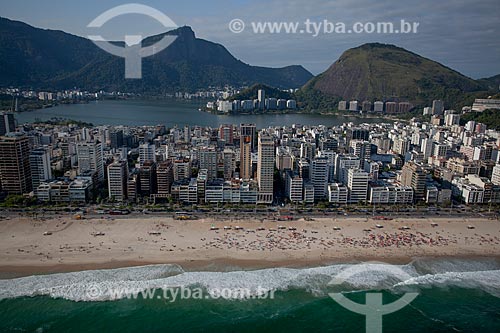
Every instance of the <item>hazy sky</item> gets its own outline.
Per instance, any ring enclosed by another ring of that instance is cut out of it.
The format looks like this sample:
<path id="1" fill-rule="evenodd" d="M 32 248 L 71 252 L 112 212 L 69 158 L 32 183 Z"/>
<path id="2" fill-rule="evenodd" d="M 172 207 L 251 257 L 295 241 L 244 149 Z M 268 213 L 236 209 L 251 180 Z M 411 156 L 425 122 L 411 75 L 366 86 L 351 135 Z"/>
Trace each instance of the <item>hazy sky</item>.
<path id="1" fill-rule="evenodd" d="M 453 0 L 449 1 L 423 0 L 397 0 L 393 1 L 379 0 L 252 0 L 215 0 L 209 1 L 197 0 L 146 0 L 139 2 L 158 9 L 167 15 L 179 26 L 190 25 L 198 37 L 223 44 L 234 56 L 249 64 L 276 67 L 299 63 L 316 75 L 325 70 L 347 49 L 368 42 L 379 42 L 395 44 L 432 59 L 474 78 L 485 77 L 500 74 L 500 0 Z M 80 1 L 58 0 L 0 0 L 0 16 L 22 21 L 37 27 L 61 30 L 85 37 L 96 32 L 87 28 L 87 24 L 104 11 L 114 6 L 129 3 L 122 0 L 92 0 Z M 393 22 L 399 25 L 400 19 L 419 22 L 418 33 L 409 35 L 387 34 L 321 34 L 316 37 L 306 34 L 254 34 L 249 22 L 267 21 L 303 22 L 307 19 L 319 22 L 326 19 L 333 23 L 344 22 L 348 27 L 356 22 Z M 123 40 L 124 34 L 139 34 L 145 36 L 160 33 L 165 30 L 160 24 L 147 17 L 133 14 L 116 18 L 106 24 L 98 33 L 110 39 Z M 231 33 L 227 24 L 236 17 L 246 22 L 246 30 L 239 34 Z"/>

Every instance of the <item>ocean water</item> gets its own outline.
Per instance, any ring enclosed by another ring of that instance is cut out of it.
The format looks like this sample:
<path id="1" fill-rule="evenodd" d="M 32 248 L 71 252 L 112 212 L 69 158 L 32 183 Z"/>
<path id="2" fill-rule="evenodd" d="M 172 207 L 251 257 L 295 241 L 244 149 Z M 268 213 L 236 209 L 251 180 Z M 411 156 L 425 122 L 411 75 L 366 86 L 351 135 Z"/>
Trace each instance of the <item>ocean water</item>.
<path id="1" fill-rule="evenodd" d="M 275 268 L 248 271 L 236 270 L 221 272 L 197 272 L 185 271 L 178 265 L 157 265 L 129 268 L 46 275 L 0 280 L 0 332 L 178 332 L 324 332 L 365 332 L 365 317 L 344 308 L 333 300 L 327 293 L 341 293 L 353 301 L 364 305 L 366 293 L 382 293 L 384 304 L 393 302 L 408 292 L 417 292 L 418 296 L 408 305 L 396 312 L 383 316 L 383 332 L 500 332 L 500 264 L 498 260 L 485 258 L 472 260 L 444 259 L 429 260 L 421 259 L 406 265 L 391 266 L 383 271 L 375 271 L 373 267 L 362 264 L 343 264 L 299 269 Z M 161 296 L 163 290 L 184 290 L 203 290 L 203 297 L 171 300 Z M 122 288 L 129 290 L 153 290 L 155 297 L 146 298 L 140 293 L 135 297 L 120 296 L 113 292 Z M 243 297 L 235 293 L 216 298 L 220 290 L 235 291 L 242 288 L 250 292 Z M 342 280 L 332 284 L 332 277 L 344 276 Z"/>

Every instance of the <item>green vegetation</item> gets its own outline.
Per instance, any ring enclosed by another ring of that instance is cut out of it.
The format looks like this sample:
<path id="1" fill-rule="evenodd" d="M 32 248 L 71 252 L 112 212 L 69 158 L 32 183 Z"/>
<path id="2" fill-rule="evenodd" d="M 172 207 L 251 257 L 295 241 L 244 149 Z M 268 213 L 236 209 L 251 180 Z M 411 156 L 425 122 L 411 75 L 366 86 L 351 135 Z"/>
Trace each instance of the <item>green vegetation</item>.
<path id="1" fill-rule="evenodd" d="M 52 102 L 42 101 L 36 98 L 29 98 L 17 97 L 18 101 L 18 111 L 26 111 L 44 108 L 53 106 Z M 15 105 L 15 99 L 12 95 L 4 94 L 0 94 L 0 111 L 14 111 Z"/>
<path id="2" fill-rule="evenodd" d="M 472 105 L 476 98 L 486 98 L 489 94 L 485 91 L 466 92 L 456 88 L 452 88 L 435 83 L 428 79 L 423 79 L 420 81 L 421 87 L 421 91 L 418 95 L 418 105 L 422 107 L 431 105 L 434 99 L 439 99 L 443 101 L 447 109 L 453 109 L 458 111 L 462 109 L 462 107 Z"/>
<path id="3" fill-rule="evenodd" d="M 212 86 L 222 86 L 226 85 L 243 86 L 262 82 L 272 86 L 286 88 L 300 87 L 311 78 L 312 74 L 300 66 L 291 66 L 280 68 L 270 68 L 251 66 L 240 61 L 231 55 L 222 45 L 196 38 L 194 32 L 187 26 L 165 33 L 178 36 L 174 42 L 165 50 L 153 56 L 143 59 L 142 80 L 128 80 L 124 78 L 124 60 L 106 53 L 89 40 L 59 31 L 37 29 L 21 22 L 0 18 L 0 38 L 2 46 L 0 50 L 0 86 L 28 86 L 39 89 L 66 89 L 76 87 L 92 91 L 101 90 L 159 94 L 182 90 L 191 91 Z M 165 35 L 161 34 L 147 38 L 143 41 L 143 45 L 150 45 Z"/>
<path id="4" fill-rule="evenodd" d="M 328 95 L 318 90 L 313 89 L 309 86 L 307 86 L 300 90 L 295 93 L 296 98 L 298 107 L 310 112 L 319 111 L 329 111 L 336 110 L 338 106 L 338 102 L 342 99 L 341 98 Z"/>
<path id="5" fill-rule="evenodd" d="M 53 117 L 50 120 L 42 121 L 39 119 L 35 119 L 34 123 L 39 124 L 44 124 L 61 126 L 76 125 L 82 127 L 93 127 L 92 123 L 70 119 Z"/>
<path id="6" fill-rule="evenodd" d="M 465 125 L 469 121 L 473 121 L 485 124 L 489 129 L 500 130 L 500 110 L 486 110 L 483 112 L 475 112 L 467 113 L 461 116 L 460 123 L 461 125 Z"/>
<path id="7" fill-rule="evenodd" d="M 266 95 L 272 97 L 296 98 L 299 107 L 307 112 L 330 112 L 336 109 L 339 100 L 380 100 L 411 101 L 416 107 L 429 106 L 433 99 L 444 100 L 446 108 L 460 110 L 463 105 L 471 105 L 474 98 L 481 98 L 498 92 L 500 75 L 476 81 L 438 63 L 396 46 L 376 43 L 366 44 L 346 51 L 327 71 L 315 77 L 301 66 L 289 66 L 281 68 L 267 68 L 248 65 L 235 58 L 224 46 L 197 38 L 191 28 L 185 27 L 147 38 L 142 43 L 147 46 L 154 43 L 166 34 L 178 36 L 166 50 L 143 60 L 143 80 L 125 80 L 124 75 L 124 60 L 104 52 L 89 40 L 59 31 L 38 29 L 21 22 L 0 18 L 0 86 L 29 87 L 35 89 L 64 89 L 78 87 L 87 90 L 125 91 L 142 95 L 157 96 L 181 90 L 188 91 L 228 85 L 239 86 L 250 86 L 257 83 L 279 88 L 291 88 L 302 87 L 293 97 L 277 89 L 266 87 Z M 21 110 L 50 106 L 36 100 L 27 100 L 20 103 Z M 12 96 L 0 100 L 0 110 L 12 109 Z M 235 98 L 253 96 L 255 86 Z"/>
<path id="8" fill-rule="evenodd" d="M 359 101 L 368 100 L 381 100 L 410 101 L 416 106 L 428 106 L 435 99 L 440 99 L 444 101 L 447 108 L 461 109 L 463 105 L 471 105 L 472 100 L 485 94 L 487 89 L 483 83 L 474 80 L 438 63 L 396 46 L 376 43 L 372 43 L 348 50 L 325 72 L 316 77 L 306 84 L 302 91 L 312 90 L 320 92 L 328 96 L 349 100 L 355 99 Z M 305 103 L 310 104 L 311 95 L 313 99 L 318 96 L 309 94 L 305 96 Z"/>
<path id="9" fill-rule="evenodd" d="M 417 120 L 424 122 L 430 122 L 431 120 L 431 115 L 423 115 L 423 110 L 420 108 L 415 108 L 412 110 L 404 114 L 398 114 L 392 115 L 396 118 L 400 120 L 408 120 L 408 121 L 414 118 Z"/>
<path id="10" fill-rule="evenodd" d="M 243 90 L 239 93 L 228 98 L 228 100 L 252 100 L 257 98 L 258 92 L 261 89 L 265 91 L 266 98 L 287 99 L 293 99 L 295 98 L 293 94 L 285 91 L 268 86 L 264 84 L 256 84 Z"/>
<path id="11" fill-rule="evenodd" d="M 487 90 L 498 91 L 500 88 L 500 74 L 498 75 L 487 78 L 485 78 L 478 80 L 480 82 L 485 86 L 489 89 Z"/>
<path id="12" fill-rule="evenodd" d="M 32 197 L 28 197 L 21 195 L 8 195 L 2 203 L 0 203 L 0 207 L 12 208 L 19 207 L 26 207 L 35 205 L 37 201 L 36 198 Z"/>

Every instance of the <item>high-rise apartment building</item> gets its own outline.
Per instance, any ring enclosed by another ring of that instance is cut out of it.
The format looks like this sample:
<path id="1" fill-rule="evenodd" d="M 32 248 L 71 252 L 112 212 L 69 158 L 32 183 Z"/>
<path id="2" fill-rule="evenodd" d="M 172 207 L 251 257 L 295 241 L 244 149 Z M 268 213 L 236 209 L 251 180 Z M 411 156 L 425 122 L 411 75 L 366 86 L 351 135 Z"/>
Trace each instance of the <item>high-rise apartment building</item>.
<path id="1" fill-rule="evenodd" d="M 36 191 L 41 182 L 52 179 L 51 165 L 49 149 L 45 147 L 41 147 L 31 151 L 29 158 L 30 164 L 32 184 L 32 187 L 36 194 Z"/>
<path id="2" fill-rule="evenodd" d="M 327 193 L 328 180 L 329 176 L 329 165 L 327 157 L 319 157 L 312 160 L 311 165 L 311 173 L 310 180 L 314 188 L 314 195 L 315 201 L 321 200 L 325 198 Z"/>
<path id="3" fill-rule="evenodd" d="M 364 161 L 370 159 L 371 155 L 371 143 L 367 141 L 357 140 L 352 140 L 350 143 L 350 153 L 358 157 L 360 161 L 360 168 L 364 166 Z"/>
<path id="4" fill-rule="evenodd" d="M 116 161 L 108 166 L 108 186 L 109 198 L 112 198 L 117 201 L 124 201 L 127 197 L 128 166 L 126 161 Z"/>
<path id="5" fill-rule="evenodd" d="M 173 163 L 170 161 L 165 161 L 158 164 L 157 171 L 157 193 L 160 195 L 166 195 L 170 194 L 172 184 L 174 180 Z"/>
<path id="6" fill-rule="evenodd" d="M 28 137 L 15 135 L 16 136 L 8 136 L 0 137 L 0 179 L 2 190 L 12 194 L 22 194 L 31 192 L 32 188 L 30 161 L 29 157 L 30 153 L 29 141 Z"/>
<path id="7" fill-rule="evenodd" d="M 349 169 L 347 173 L 347 177 L 348 179 L 347 183 L 347 187 L 349 191 L 349 197 L 348 201 L 351 203 L 356 203 L 362 201 L 366 201 L 367 199 L 368 189 L 369 175 L 367 172 L 357 169 Z"/>
<path id="8" fill-rule="evenodd" d="M 223 171 L 224 179 L 227 180 L 231 180 L 233 176 L 233 173 L 235 169 L 235 154 L 233 150 L 231 149 L 225 149 L 222 154 L 223 154 L 222 158 L 223 162 Z"/>
<path id="9" fill-rule="evenodd" d="M 250 141 L 251 143 L 251 151 L 254 152 L 256 151 L 257 143 L 256 129 L 256 125 L 254 124 L 240 124 L 240 140 L 241 142 L 241 138 L 248 136 L 252 139 Z"/>
<path id="10" fill-rule="evenodd" d="M 432 106 L 432 114 L 435 115 L 442 115 L 444 112 L 444 105 L 443 101 L 439 100 L 434 100 Z"/>
<path id="11" fill-rule="evenodd" d="M 425 197 L 425 189 L 426 175 L 424 171 L 421 166 L 411 161 L 405 163 L 402 169 L 401 177 L 401 181 L 402 185 L 409 186 L 413 188 L 414 192 L 414 196 L 415 200 L 423 200 Z"/>
<path id="12" fill-rule="evenodd" d="M 354 155 L 339 155 L 341 154 L 335 156 L 334 180 L 341 182 L 345 185 L 347 184 L 347 171 L 354 168 L 355 169 L 359 168 L 360 164 L 360 158 Z"/>
<path id="13" fill-rule="evenodd" d="M 252 178 L 252 171 L 251 148 L 251 136 L 245 136 L 240 138 L 240 178 L 248 180 L 248 179 Z"/>
<path id="14" fill-rule="evenodd" d="M 103 157 L 102 144 L 96 140 L 92 142 L 81 142 L 77 144 L 78 171 L 81 174 L 88 171 L 96 172 L 98 181 L 100 182 L 104 180 L 104 168 Z"/>
<path id="15" fill-rule="evenodd" d="M 10 112 L 3 112 L 1 113 L 0 114 L 0 136 L 2 136 L 8 133 L 15 132 L 15 125 L 14 114 Z"/>
<path id="16" fill-rule="evenodd" d="M 124 145 L 123 130 L 114 130 L 110 132 L 110 147 L 116 149 L 121 147 Z"/>
<path id="17" fill-rule="evenodd" d="M 155 144 L 146 143 L 144 143 L 139 146 L 139 162 L 141 166 L 145 163 L 145 162 L 150 161 L 156 162 L 155 148 Z"/>
<path id="18" fill-rule="evenodd" d="M 273 199 L 274 165 L 275 152 L 274 141 L 271 135 L 264 132 L 260 132 L 258 138 L 258 154 L 257 173 L 257 177 L 259 188 L 259 201 L 263 203 L 272 203 Z"/>
<path id="19" fill-rule="evenodd" d="M 189 178 L 191 177 L 191 161 L 188 159 L 181 159 L 173 161 L 173 167 L 174 181 L 177 181 Z"/>
<path id="20" fill-rule="evenodd" d="M 265 91 L 263 89 L 259 89 L 258 92 L 258 97 L 259 109 L 265 109 Z"/>
<path id="21" fill-rule="evenodd" d="M 225 125 L 220 125 L 219 130 L 219 137 L 222 141 L 223 139 L 227 145 L 233 145 L 233 126 L 230 124 L 223 124 Z"/>
<path id="22" fill-rule="evenodd" d="M 148 197 L 153 194 L 157 194 L 157 184 L 156 163 L 153 161 L 147 161 L 140 167 L 139 172 L 139 192 L 142 196 L 146 196 Z"/>
<path id="23" fill-rule="evenodd" d="M 214 148 L 208 147 L 209 148 L 204 148 L 200 151 L 199 152 L 199 169 L 206 169 L 207 171 L 207 178 L 208 180 L 212 180 L 217 178 L 217 152 Z"/>

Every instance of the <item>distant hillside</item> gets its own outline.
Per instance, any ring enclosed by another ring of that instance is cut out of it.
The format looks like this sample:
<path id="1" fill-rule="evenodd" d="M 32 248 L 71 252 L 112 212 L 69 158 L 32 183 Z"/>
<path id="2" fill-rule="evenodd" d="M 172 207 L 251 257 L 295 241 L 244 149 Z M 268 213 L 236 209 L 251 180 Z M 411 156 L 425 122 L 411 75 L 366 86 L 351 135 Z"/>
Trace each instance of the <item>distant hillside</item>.
<path id="1" fill-rule="evenodd" d="M 269 86 L 261 84 L 257 84 L 243 90 L 239 93 L 230 97 L 229 100 L 252 100 L 257 98 L 258 92 L 261 89 L 265 91 L 266 98 L 291 99 L 295 98 L 293 94 L 279 89 L 273 88 Z"/>
<path id="2" fill-rule="evenodd" d="M 224 46 L 197 38 L 190 27 L 184 27 L 165 33 L 179 36 L 167 49 L 151 57 L 143 59 L 143 80 L 124 80 L 124 59 L 110 55 L 99 48 L 89 40 L 59 31 L 38 29 L 21 22 L 0 18 L 0 86 L 29 86 L 37 88 L 69 88 L 78 87 L 91 90 L 118 90 L 132 92 L 148 92 L 159 93 L 178 90 L 194 90 L 211 86 L 222 86 L 228 84 L 238 86 L 247 86 L 257 83 L 261 83 L 280 88 L 298 88 L 312 78 L 312 74 L 300 66 L 291 66 L 280 68 L 271 68 L 252 66 L 244 63 L 232 56 Z M 143 45 L 149 45 L 161 38 L 163 34 L 144 39 Z"/>
<path id="3" fill-rule="evenodd" d="M 29 86 L 43 86 L 45 82 L 78 70 L 91 63 L 107 59 L 106 54 L 102 52 L 89 40 L 59 31 L 37 29 L 21 22 L 0 18 L 0 85 L 5 86 L 11 85 L 16 86 L 24 85 Z"/>
<path id="4" fill-rule="evenodd" d="M 453 107 L 460 100 L 465 99 L 464 94 L 470 93 L 474 94 L 485 89 L 482 84 L 438 63 L 396 46 L 376 43 L 370 43 L 345 51 L 342 55 L 328 70 L 309 81 L 301 90 L 304 96 L 315 95 L 317 100 L 332 99 L 361 100 L 384 100 L 409 101 L 417 105 L 427 105 L 434 99 L 442 99 L 448 107 Z"/>
<path id="5" fill-rule="evenodd" d="M 500 74 L 498 75 L 487 78 L 485 78 L 478 80 L 481 83 L 488 89 L 495 92 L 499 92 L 500 90 Z"/>

